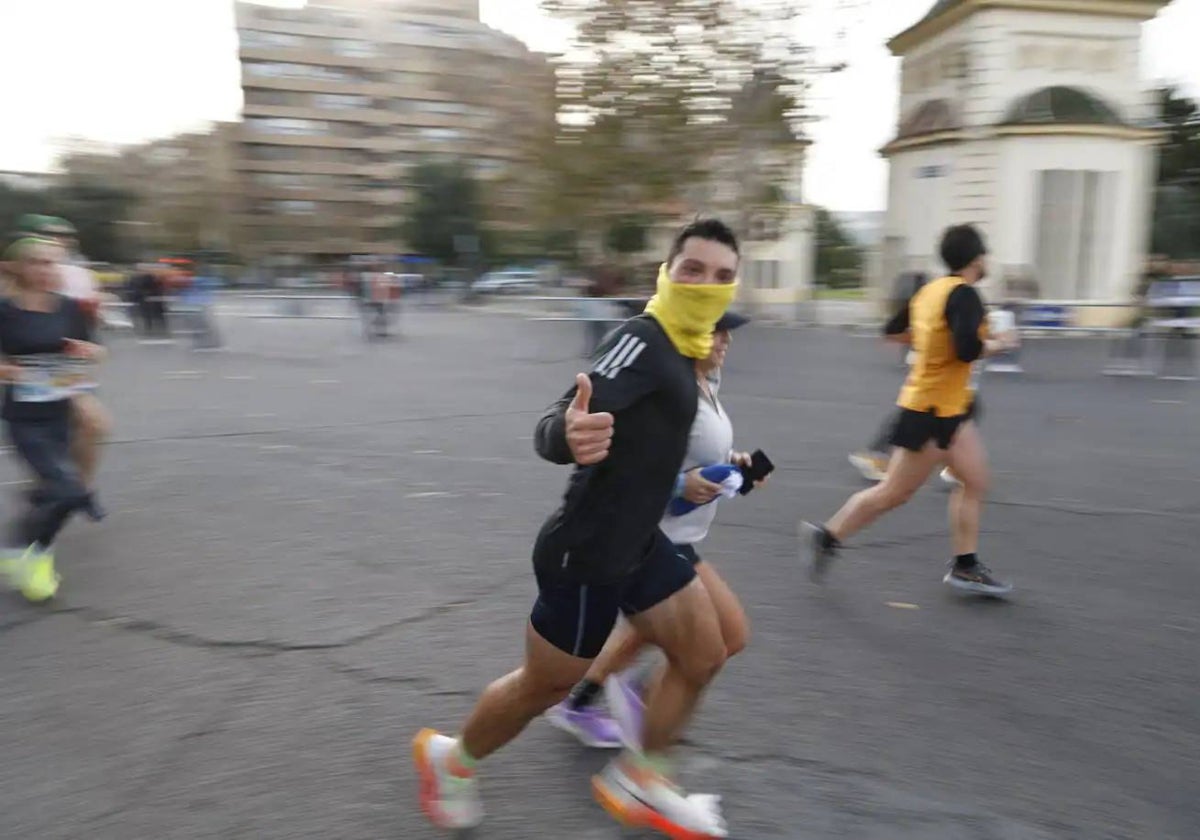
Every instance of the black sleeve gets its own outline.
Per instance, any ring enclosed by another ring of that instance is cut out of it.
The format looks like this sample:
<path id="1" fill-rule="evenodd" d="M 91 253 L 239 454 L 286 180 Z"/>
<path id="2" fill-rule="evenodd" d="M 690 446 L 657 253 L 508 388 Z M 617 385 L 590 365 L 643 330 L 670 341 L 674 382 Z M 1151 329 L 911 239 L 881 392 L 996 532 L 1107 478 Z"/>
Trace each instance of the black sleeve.
<path id="1" fill-rule="evenodd" d="M 573 390 L 548 408 L 537 423 L 534 438 L 535 449 L 540 457 L 553 463 L 563 465 L 574 462 L 565 437 L 565 412 L 574 394 Z"/>
<path id="2" fill-rule="evenodd" d="M 597 352 L 590 375 L 593 391 L 589 409 L 592 413 L 607 412 L 615 415 L 661 387 L 663 379 L 662 347 L 650 331 L 658 328 L 631 320 L 611 334 Z M 546 410 L 538 422 L 534 437 L 535 449 L 542 458 L 557 464 L 573 463 L 566 440 L 565 412 L 576 392 L 574 385 L 566 394 Z"/>
<path id="3" fill-rule="evenodd" d="M 981 298 L 974 286 L 963 284 L 953 289 L 947 299 L 945 315 L 953 336 L 956 355 L 963 362 L 975 362 L 983 353 L 983 341 L 981 334 L 985 316 L 985 309 Z"/>
<path id="4" fill-rule="evenodd" d="M 90 342 L 94 341 L 92 326 L 88 317 L 78 302 L 70 298 L 65 298 L 65 304 L 67 311 L 67 333 L 66 338 Z"/>
<path id="5" fill-rule="evenodd" d="M 910 314 L 909 305 L 906 303 L 884 325 L 883 332 L 885 336 L 901 335 L 909 330 L 910 324 Z"/>

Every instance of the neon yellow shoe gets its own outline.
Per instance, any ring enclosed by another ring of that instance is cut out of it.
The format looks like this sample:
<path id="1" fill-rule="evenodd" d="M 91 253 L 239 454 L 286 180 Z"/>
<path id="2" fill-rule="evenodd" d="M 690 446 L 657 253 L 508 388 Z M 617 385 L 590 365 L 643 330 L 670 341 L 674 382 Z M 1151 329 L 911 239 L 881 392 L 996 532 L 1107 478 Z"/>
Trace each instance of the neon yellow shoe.
<path id="1" fill-rule="evenodd" d="M 61 579 L 55 570 L 53 551 L 40 550 L 37 545 L 31 545 L 18 562 L 18 567 L 13 577 L 14 583 L 28 601 L 35 603 L 41 603 L 54 597 L 58 590 Z"/>

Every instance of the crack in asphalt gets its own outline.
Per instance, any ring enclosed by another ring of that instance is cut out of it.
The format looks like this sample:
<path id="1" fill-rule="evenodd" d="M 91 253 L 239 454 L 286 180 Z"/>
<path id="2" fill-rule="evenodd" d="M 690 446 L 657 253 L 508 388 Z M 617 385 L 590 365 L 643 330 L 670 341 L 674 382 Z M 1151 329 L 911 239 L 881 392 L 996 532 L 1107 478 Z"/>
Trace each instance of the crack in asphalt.
<path id="1" fill-rule="evenodd" d="M 473 606 L 527 576 L 529 572 L 522 570 L 499 580 L 491 586 L 464 597 L 438 604 L 414 614 L 370 628 L 339 640 L 324 642 L 289 642 L 265 638 L 247 639 L 218 639 L 179 629 L 163 622 L 115 613 L 89 606 L 61 606 L 0 626 L 0 631 L 19 628 L 51 617 L 72 615 L 82 618 L 87 624 L 107 627 L 187 648 L 272 656 L 293 653 L 330 651 L 350 648 L 378 638 L 402 627 L 417 625 L 463 608 Z"/>
<path id="2" fill-rule="evenodd" d="M 334 673 L 351 678 L 357 682 L 370 685 L 378 684 L 397 685 L 404 685 L 421 688 L 434 689 L 437 685 L 432 679 L 425 677 L 409 677 L 380 674 L 370 668 L 353 666 L 348 665 L 326 658 L 322 664 Z"/>

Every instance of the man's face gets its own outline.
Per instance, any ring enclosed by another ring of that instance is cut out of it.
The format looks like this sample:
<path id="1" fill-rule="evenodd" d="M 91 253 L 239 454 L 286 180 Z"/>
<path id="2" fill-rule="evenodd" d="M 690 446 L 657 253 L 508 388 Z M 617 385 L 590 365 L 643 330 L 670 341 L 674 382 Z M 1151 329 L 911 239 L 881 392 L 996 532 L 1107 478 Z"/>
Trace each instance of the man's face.
<path id="1" fill-rule="evenodd" d="M 738 256 L 728 245 L 694 236 L 688 238 L 683 244 L 681 251 L 668 268 L 668 274 L 673 282 L 683 284 L 704 285 L 727 284 L 735 282 L 738 266 Z"/>
<path id="2" fill-rule="evenodd" d="M 980 282 L 988 276 L 987 260 L 986 255 L 980 255 L 968 266 L 976 271 L 976 276 L 974 282 Z"/>

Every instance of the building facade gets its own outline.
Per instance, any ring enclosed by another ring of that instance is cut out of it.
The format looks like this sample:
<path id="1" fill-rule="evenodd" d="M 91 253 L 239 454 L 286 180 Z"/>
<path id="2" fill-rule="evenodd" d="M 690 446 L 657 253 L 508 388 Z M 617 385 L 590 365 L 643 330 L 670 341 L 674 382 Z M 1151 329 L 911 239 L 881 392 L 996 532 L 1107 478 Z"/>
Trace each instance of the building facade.
<path id="1" fill-rule="evenodd" d="M 941 231 L 950 224 L 971 222 L 982 227 L 991 251 L 991 296 L 1036 294 L 1045 299 L 1115 300 L 1129 297 L 1144 263 L 1150 227 L 1157 144 L 1153 94 L 1143 86 L 1139 71 L 1141 26 L 1168 3 L 1164 0 L 939 0 L 925 17 L 888 43 L 892 53 L 902 58 L 899 126 L 895 137 L 882 151 L 890 163 L 888 208 L 883 233 L 880 281 L 885 287 L 903 271 L 943 272 L 936 250 Z"/>
<path id="2" fill-rule="evenodd" d="M 531 203 L 536 159 L 553 127 L 554 75 L 546 57 L 480 22 L 478 0 L 319 0 L 297 10 L 236 3 L 245 115 L 237 143 L 236 164 L 244 194 L 240 218 L 251 246 L 249 256 L 287 256 L 316 263 L 341 261 L 352 255 L 389 255 L 407 251 L 400 232 L 412 194 L 410 175 L 417 163 L 432 156 L 458 161 L 482 182 L 495 225 L 520 228 Z"/>
<path id="3" fill-rule="evenodd" d="M 217 123 L 203 130 L 184 133 L 141 144 L 105 149 L 91 148 L 89 144 L 67 151 L 58 164 L 68 176 L 91 177 L 125 191 L 134 198 L 127 219 L 121 220 L 122 234 L 134 251 L 148 257 L 175 252 L 213 251 L 237 255 L 243 247 L 235 216 L 241 189 L 233 164 L 237 126 L 233 123 Z"/>

